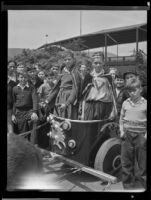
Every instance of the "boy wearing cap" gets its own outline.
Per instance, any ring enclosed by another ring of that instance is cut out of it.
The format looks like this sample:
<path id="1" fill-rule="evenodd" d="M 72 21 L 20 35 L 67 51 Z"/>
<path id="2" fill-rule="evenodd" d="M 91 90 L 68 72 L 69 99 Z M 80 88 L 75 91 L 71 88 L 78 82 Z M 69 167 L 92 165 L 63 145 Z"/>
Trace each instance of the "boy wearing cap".
<path id="1" fill-rule="evenodd" d="M 132 78 L 127 82 L 126 89 L 128 92 L 130 97 L 126 100 L 123 103 L 121 111 L 120 120 L 120 137 L 123 139 L 121 147 L 121 151 L 122 171 L 122 177 L 123 185 L 125 189 L 133 189 L 137 187 L 144 187 L 145 183 L 144 178 L 146 175 L 146 134 L 147 112 L 147 100 L 142 97 L 141 94 L 142 89 L 140 80 L 137 78 Z M 138 169 L 136 169 L 136 165 L 134 164 L 137 164 Z"/>
<path id="2" fill-rule="evenodd" d="M 125 87 L 127 83 L 130 79 L 134 78 L 139 77 L 139 76 L 136 71 L 132 70 L 129 70 L 123 74 L 124 81 L 125 83 Z M 147 99 L 147 87 L 142 87 L 141 95 L 146 99 Z M 130 97 L 128 92 L 125 90 L 123 93 L 123 102 L 128 98 Z"/>
<path id="3" fill-rule="evenodd" d="M 13 123 L 17 124 L 18 134 L 28 131 L 29 131 L 29 128 L 28 121 L 33 120 L 33 121 L 37 121 L 38 119 L 37 113 L 38 105 L 38 101 L 37 94 L 35 90 L 28 82 L 28 76 L 26 71 L 18 73 L 18 81 L 19 81 L 18 85 L 13 88 L 13 110 L 12 119 Z"/>

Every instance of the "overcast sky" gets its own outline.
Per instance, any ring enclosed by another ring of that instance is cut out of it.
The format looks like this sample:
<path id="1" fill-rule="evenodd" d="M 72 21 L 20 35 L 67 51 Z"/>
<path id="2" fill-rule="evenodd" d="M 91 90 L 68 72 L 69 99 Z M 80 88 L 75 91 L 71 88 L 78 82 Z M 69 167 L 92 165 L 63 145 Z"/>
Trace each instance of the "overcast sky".
<path id="1" fill-rule="evenodd" d="M 47 42 L 49 43 L 65 39 L 76 36 L 80 35 L 80 11 L 76 10 L 43 10 L 8 10 L 8 48 L 26 48 L 35 49 L 46 43 L 46 39 L 45 35 L 48 34 Z M 82 34 L 85 34 L 93 32 L 111 28 L 127 26 L 142 23 L 147 23 L 147 11 L 142 11 L 140 10 L 136 11 L 130 10 L 132 11 L 119 11 L 113 10 L 115 11 L 91 10 L 83 10 L 82 13 Z M 135 44 L 130 45 L 132 46 L 128 45 L 120 45 L 119 50 L 119 54 L 129 54 L 130 51 L 135 48 Z M 146 43 L 140 43 L 139 47 L 146 52 Z M 116 53 L 116 46 L 108 48 L 110 52 Z"/>

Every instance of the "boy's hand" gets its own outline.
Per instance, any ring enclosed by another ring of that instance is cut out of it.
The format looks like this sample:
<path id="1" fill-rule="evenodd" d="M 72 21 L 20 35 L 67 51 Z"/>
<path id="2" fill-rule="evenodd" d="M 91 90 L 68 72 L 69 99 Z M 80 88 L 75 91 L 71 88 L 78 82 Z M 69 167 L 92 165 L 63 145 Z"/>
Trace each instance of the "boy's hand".
<path id="1" fill-rule="evenodd" d="M 147 140 L 147 131 L 144 136 L 145 140 Z"/>
<path id="2" fill-rule="evenodd" d="M 125 134 L 124 131 L 120 131 L 120 138 L 123 139 L 124 139 Z"/>
<path id="3" fill-rule="evenodd" d="M 31 116 L 31 120 L 36 121 L 38 120 L 38 117 L 36 113 L 33 113 Z"/>
<path id="4" fill-rule="evenodd" d="M 12 122 L 16 124 L 17 123 L 17 119 L 16 119 L 15 115 L 12 115 Z"/>
<path id="5" fill-rule="evenodd" d="M 65 104 L 61 104 L 59 108 L 61 111 L 65 110 L 66 106 Z"/>

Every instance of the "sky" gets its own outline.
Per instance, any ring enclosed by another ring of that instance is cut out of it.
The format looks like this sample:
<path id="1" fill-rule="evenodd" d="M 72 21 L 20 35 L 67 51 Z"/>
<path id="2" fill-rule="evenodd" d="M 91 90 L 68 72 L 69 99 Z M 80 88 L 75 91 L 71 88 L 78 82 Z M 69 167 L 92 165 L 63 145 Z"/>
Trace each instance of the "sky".
<path id="1" fill-rule="evenodd" d="M 41 46 L 47 42 L 48 43 L 61 40 L 80 35 L 80 10 L 8 10 L 8 48 L 24 48 L 35 49 Z M 121 27 L 126 26 L 143 23 L 147 23 L 147 11 L 137 10 L 124 11 L 110 10 L 111 11 L 103 10 L 83 10 L 81 17 L 81 24 L 82 34 L 86 34 L 107 29 Z M 131 52 L 136 46 L 136 44 L 126 45 L 119 45 L 119 54 L 131 54 Z M 139 47 L 146 52 L 146 42 L 142 42 L 144 43 L 139 43 Z M 114 46 L 108 48 L 109 52 L 116 53 L 116 47 Z M 48 37 L 45 36 L 48 35 Z"/>

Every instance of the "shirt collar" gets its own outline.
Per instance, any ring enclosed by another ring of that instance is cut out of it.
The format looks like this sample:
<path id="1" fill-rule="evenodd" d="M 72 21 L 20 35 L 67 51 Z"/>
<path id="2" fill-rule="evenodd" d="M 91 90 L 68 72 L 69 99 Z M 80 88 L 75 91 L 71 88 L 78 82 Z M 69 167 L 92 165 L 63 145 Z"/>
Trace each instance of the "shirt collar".
<path id="1" fill-rule="evenodd" d="M 104 69 L 102 69 L 98 74 L 94 69 L 91 73 L 91 74 L 93 77 L 97 77 L 101 75 L 104 75 Z"/>
<path id="2" fill-rule="evenodd" d="M 65 72 L 70 74 L 70 72 L 65 66 L 64 69 Z"/>
<path id="3" fill-rule="evenodd" d="M 11 81 L 15 81 L 15 77 L 8 76 L 8 83 Z"/>
<path id="4" fill-rule="evenodd" d="M 133 101 L 132 102 L 130 98 L 127 99 L 128 102 L 132 105 L 140 104 L 144 102 L 145 98 L 144 100 L 144 97 L 141 97 L 141 99 L 135 103 Z"/>
<path id="5" fill-rule="evenodd" d="M 29 87 L 28 81 L 25 86 L 21 86 L 20 83 L 16 86 L 23 88 L 24 90 L 25 87 Z"/>

